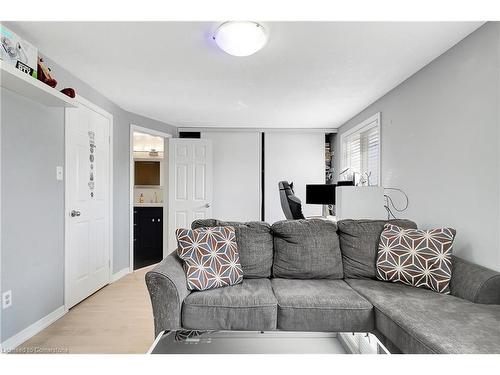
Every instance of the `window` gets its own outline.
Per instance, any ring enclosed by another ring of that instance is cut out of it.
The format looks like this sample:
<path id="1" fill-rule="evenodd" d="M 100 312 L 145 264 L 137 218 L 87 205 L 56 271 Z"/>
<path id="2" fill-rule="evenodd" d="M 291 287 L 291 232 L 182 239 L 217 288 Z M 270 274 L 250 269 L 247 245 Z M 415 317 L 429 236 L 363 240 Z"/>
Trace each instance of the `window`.
<path id="1" fill-rule="evenodd" d="M 342 160 L 340 173 L 343 173 L 340 179 L 351 179 L 354 174 L 355 183 L 360 183 L 364 185 L 376 186 L 380 184 L 380 112 L 373 116 L 341 135 L 341 154 Z"/>

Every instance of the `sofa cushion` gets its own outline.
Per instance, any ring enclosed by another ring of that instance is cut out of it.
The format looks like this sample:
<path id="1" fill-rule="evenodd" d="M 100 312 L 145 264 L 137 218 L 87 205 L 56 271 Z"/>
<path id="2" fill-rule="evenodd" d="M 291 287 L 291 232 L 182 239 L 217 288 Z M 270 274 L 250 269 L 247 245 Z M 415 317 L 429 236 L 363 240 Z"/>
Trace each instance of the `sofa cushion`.
<path id="1" fill-rule="evenodd" d="M 192 229 L 204 227 L 231 226 L 235 228 L 236 238 L 244 278 L 255 278 L 270 277 L 273 259 L 273 239 L 269 224 L 262 222 L 236 222 L 224 221 L 213 219 L 199 219 L 192 222 Z"/>
<path id="2" fill-rule="evenodd" d="M 342 261 L 336 226 L 335 222 L 319 219 L 307 219 L 303 220 L 287 220 L 274 223 L 271 228 L 274 236 L 274 253 L 273 276 L 281 278 L 312 279 L 319 279 L 323 278 L 336 279 L 343 279 L 343 272 Z"/>
<path id="3" fill-rule="evenodd" d="M 374 327 L 373 306 L 364 298 L 356 292 L 342 280 L 314 280 L 280 279 L 271 279 L 273 290 L 278 301 L 278 328 L 284 330 L 297 331 L 346 332 L 371 332 Z"/>
<path id="4" fill-rule="evenodd" d="M 187 229 L 176 229 L 176 234 L 178 246 L 177 251 L 178 256 L 183 260 L 186 276 L 188 289 L 193 290 L 206 290 L 241 283 L 243 279 L 243 275 L 239 259 L 237 244 L 235 238 L 235 232 L 233 227 L 215 227 L 211 228 Z"/>
<path id="5" fill-rule="evenodd" d="M 456 231 L 451 228 L 443 228 L 428 230 L 408 229 L 386 223 L 380 238 L 377 261 L 377 278 L 384 281 L 400 282 L 411 286 L 430 289 L 438 293 L 450 294 L 450 287 L 452 256 L 452 246 Z"/>
<path id="6" fill-rule="evenodd" d="M 344 274 L 346 278 L 368 278 L 375 279 L 377 274 L 376 269 L 376 265 L 377 253 L 380 235 L 386 223 L 390 223 L 405 228 L 417 228 L 416 224 L 412 221 L 400 219 L 396 220 L 354 220 L 348 219 L 338 221 L 337 223 L 344 270 Z"/>
<path id="7" fill-rule="evenodd" d="M 346 279 L 347 283 L 374 305 L 375 311 L 376 330 L 382 333 L 404 353 L 500 353 L 500 305 L 486 305 L 476 304 L 453 296 L 400 284 L 372 280 Z"/>
<path id="8" fill-rule="evenodd" d="M 277 318 L 277 301 L 273 293 L 269 279 L 244 279 L 242 284 L 204 291 L 193 292 L 185 298 L 182 309 L 182 322 L 183 328 L 201 330 L 275 330 Z"/>

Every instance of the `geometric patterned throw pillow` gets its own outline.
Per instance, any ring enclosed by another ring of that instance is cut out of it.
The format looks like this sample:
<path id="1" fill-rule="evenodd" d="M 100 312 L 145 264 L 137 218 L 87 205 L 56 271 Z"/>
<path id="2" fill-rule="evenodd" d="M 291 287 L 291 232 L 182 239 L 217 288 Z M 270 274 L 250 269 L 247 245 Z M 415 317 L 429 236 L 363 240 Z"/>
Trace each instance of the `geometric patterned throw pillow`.
<path id="1" fill-rule="evenodd" d="M 444 228 L 429 230 L 407 229 L 386 223 L 380 237 L 377 258 L 377 278 L 385 281 L 400 282 L 412 286 L 430 289 L 437 292 L 447 294 L 451 293 L 449 287 L 452 269 L 451 258 L 453 241 L 456 234 L 455 228 Z"/>
<path id="2" fill-rule="evenodd" d="M 185 229 L 176 229 L 176 235 L 178 244 L 177 253 L 183 262 L 187 280 L 187 287 L 191 290 L 206 290 L 241 283 L 243 279 L 243 272 L 240 263 L 234 227 L 211 227 L 213 228 Z"/>

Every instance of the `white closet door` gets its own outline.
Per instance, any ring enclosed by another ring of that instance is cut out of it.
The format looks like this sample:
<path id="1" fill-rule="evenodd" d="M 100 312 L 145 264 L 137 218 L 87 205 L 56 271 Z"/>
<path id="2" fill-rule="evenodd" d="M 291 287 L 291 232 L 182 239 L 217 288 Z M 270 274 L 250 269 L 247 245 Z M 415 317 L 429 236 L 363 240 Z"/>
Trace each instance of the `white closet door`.
<path id="1" fill-rule="evenodd" d="M 213 176 L 214 183 L 212 213 L 214 218 L 231 221 L 247 221 L 260 220 L 261 214 L 261 146 L 261 132 L 211 132 L 202 132 L 202 138 L 211 140 L 213 147 Z"/>
<path id="2" fill-rule="evenodd" d="M 270 223 L 285 219 L 281 206 L 278 186 L 278 182 L 283 180 L 294 183 L 294 192 L 302 202 L 302 210 L 305 216 L 318 216 L 322 214 L 322 205 L 306 205 L 306 184 L 325 184 L 325 137 L 324 133 L 271 132 L 265 134 L 265 209 L 265 220 Z"/>

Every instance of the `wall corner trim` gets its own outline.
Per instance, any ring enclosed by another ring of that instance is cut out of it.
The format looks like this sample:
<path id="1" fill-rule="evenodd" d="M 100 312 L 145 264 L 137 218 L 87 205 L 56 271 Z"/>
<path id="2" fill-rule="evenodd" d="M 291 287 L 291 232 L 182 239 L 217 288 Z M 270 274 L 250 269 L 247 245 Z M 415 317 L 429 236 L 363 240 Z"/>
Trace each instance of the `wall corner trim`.
<path id="1" fill-rule="evenodd" d="M 66 314 L 68 310 L 63 305 L 55 310 L 26 328 L 3 342 L 1 344 L 2 351 L 5 353 L 13 350 L 46 328 Z"/>
<path id="2" fill-rule="evenodd" d="M 117 281 L 128 274 L 131 273 L 129 267 L 127 267 L 115 273 L 111 276 L 111 283 L 113 283 Z"/>

